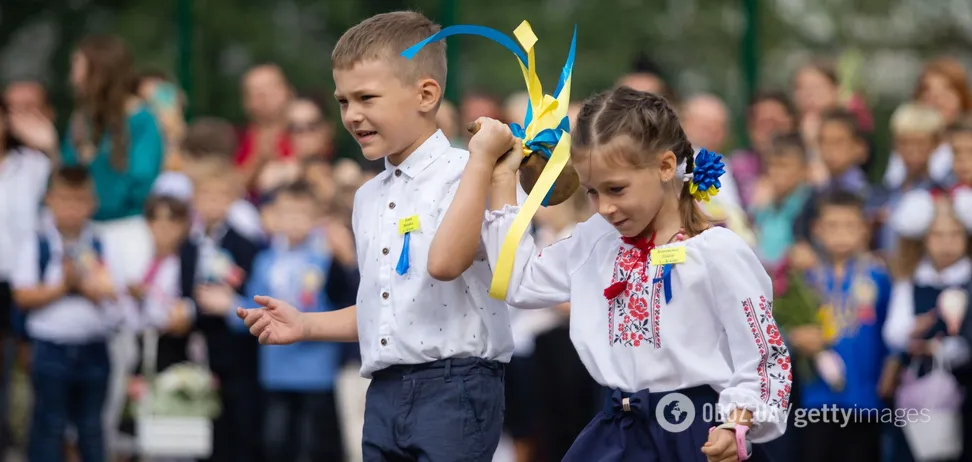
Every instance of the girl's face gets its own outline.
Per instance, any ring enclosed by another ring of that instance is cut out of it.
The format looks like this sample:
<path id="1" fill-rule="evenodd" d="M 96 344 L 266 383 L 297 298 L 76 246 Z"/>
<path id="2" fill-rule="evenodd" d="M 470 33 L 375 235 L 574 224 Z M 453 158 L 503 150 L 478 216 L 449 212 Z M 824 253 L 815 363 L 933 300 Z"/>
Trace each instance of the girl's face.
<path id="1" fill-rule="evenodd" d="M 188 221 L 174 217 L 168 208 L 162 207 L 155 211 L 155 215 L 153 219 L 149 220 L 148 224 L 157 248 L 169 252 L 174 251 L 180 244 L 188 229 Z"/>
<path id="2" fill-rule="evenodd" d="M 70 83 L 76 93 L 79 94 L 83 93 L 87 79 L 89 64 L 87 59 L 82 52 L 76 51 L 72 56 L 71 60 L 70 77 Z"/>
<path id="3" fill-rule="evenodd" d="M 921 83 L 922 89 L 919 96 L 920 102 L 933 107 L 938 110 L 947 123 L 951 123 L 955 121 L 961 113 L 961 104 L 960 95 L 945 76 L 937 73 L 930 72 L 924 76 Z"/>
<path id="4" fill-rule="evenodd" d="M 677 187 L 673 181 L 677 164 L 675 156 L 670 150 L 659 156 L 657 160 L 648 166 L 639 168 L 629 163 L 619 161 L 625 156 L 609 150 L 628 149 L 612 143 L 604 147 L 600 147 L 585 155 L 583 159 L 576 158 L 574 165 L 580 180 L 581 187 L 586 189 L 595 210 L 618 230 L 623 236 L 632 237 L 639 235 L 650 225 L 661 208 L 667 196 L 676 197 Z"/>
<path id="5" fill-rule="evenodd" d="M 968 235 L 966 230 L 954 215 L 951 206 L 941 203 L 936 206 L 937 210 L 936 216 L 929 229 L 928 233 L 924 239 L 925 247 L 932 262 L 936 268 L 940 270 L 946 268 L 959 261 L 967 253 Z"/>

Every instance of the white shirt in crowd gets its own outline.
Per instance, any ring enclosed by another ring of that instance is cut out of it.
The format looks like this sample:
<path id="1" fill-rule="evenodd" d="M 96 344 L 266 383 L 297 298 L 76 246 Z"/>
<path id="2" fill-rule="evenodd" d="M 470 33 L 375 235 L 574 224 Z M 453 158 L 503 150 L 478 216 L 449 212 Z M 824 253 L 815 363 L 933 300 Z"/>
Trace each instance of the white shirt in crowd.
<path id="1" fill-rule="evenodd" d="M 598 214 L 575 228 L 572 236 L 538 251 L 531 236 L 526 235 L 518 248 L 506 302 L 520 308 L 543 308 L 566 302 L 571 302 L 570 335 L 579 356 L 594 379 L 602 385 L 632 393 L 646 389 L 658 393 L 709 384 L 719 395 L 720 410 L 745 408 L 755 412 L 756 423 L 750 434 L 755 442 L 765 442 L 781 435 L 787 425 L 783 410 L 787 409 L 792 378 L 789 356 L 773 317 L 771 280 L 749 246 L 733 232 L 717 226 L 682 242 L 663 245 L 658 248 L 685 246 L 685 260 L 671 269 L 671 302 L 666 302 L 661 266 L 650 265 L 642 272 L 639 266 L 645 261 L 642 252 L 624 242 L 617 230 Z M 500 211 L 487 212 L 484 238 L 491 263 L 496 261 L 504 238 L 519 208 L 507 206 Z M 629 280 L 628 290 L 609 302 L 604 290 L 615 282 Z"/>
<path id="2" fill-rule="evenodd" d="M 26 240 L 36 240 L 39 212 L 46 190 L 51 167 L 49 159 L 43 153 L 23 147 L 7 153 L 0 163 L 0 281 L 9 281 L 12 275 L 18 250 Z"/>
<path id="3" fill-rule="evenodd" d="M 952 171 L 953 153 L 950 145 L 946 143 L 941 143 L 932 154 L 928 162 L 928 172 L 931 179 L 939 184 L 946 185 Z M 900 187 L 904 182 L 907 175 L 907 171 L 903 160 L 898 152 L 892 152 L 889 161 L 884 177 L 884 185 L 889 188 L 896 189 Z"/>
<path id="4" fill-rule="evenodd" d="M 915 310 L 914 289 L 915 285 L 928 286 L 944 289 L 955 289 L 964 291 L 964 287 L 972 280 L 972 260 L 966 256 L 954 264 L 940 271 L 936 270 L 929 259 L 921 260 L 911 280 L 898 281 L 893 286 L 889 304 L 889 313 L 882 332 L 885 342 L 892 351 L 903 351 L 907 349 L 915 323 Z M 941 340 L 942 358 L 952 367 L 956 367 L 970 360 L 970 347 L 961 336 L 948 336 Z"/>
<path id="5" fill-rule="evenodd" d="M 454 357 L 475 357 L 508 362 L 512 354 L 513 343 L 507 306 L 487 296 L 492 273 L 484 251 L 478 256 L 470 268 L 454 281 L 444 282 L 433 279 L 427 271 L 428 252 L 435 232 L 455 194 L 459 180 L 469 156 L 468 152 L 453 148 L 443 133 L 439 130 L 396 168 L 386 161 L 386 169 L 361 187 L 355 195 L 352 220 L 361 277 L 357 300 L 357 320 L 362 361 L 361 375 L 369 378 L 373 372 L 395 365 L 418 364 Z M 396 270 L 403 248 L 404 237 L 399 232 L 399 220 L 417 216 L 420 229 L 410 234 L 408 271 L 400 276 Z"/>
<path id="6" fill-rule="evenodd" d="M 55 343 L 78 344 L 109 339 L 117 329 L 136 319 L 135 304 L 127 292 L 125 275 L 109 267 L 108 270 L 117 293 L 116 301 L 104 301 L 97 304 L 79 295 L 66 296 L 47 305 L 27 311 L 26 330 L 30 337 Z M 54 285 L 63 281 L 62 261 L 65 255 L 65 247 L 60 234 L 51 223 L 45 220 L 39 225 L 49 247 L 49 258 L 41 280 L 40 269 L 40 244 L 38 238 L 34 238 L 32 243 L 20 245 L 16 263 L 17 270 L 12 276 L 11 283 L 14 289 L 27 289 L 45 285 Z M 89 224 L 82 233 L 77 244 L 93 250 L 94 228 Z M 112 253 L 117 247 L 109 241 L 101 240 L 102 261 L 114 261 Z"/>
<path id="7" fill-rule="evenodd" d="M 233 203 L 227 213 L 226 220 L 239 232 L 245 237 L 256 242 L 263 237 L 262 225 L 259 212 L 253 204 L 241 198 Z M 193 186 L 191 180 L 184 174 L 177 172 L 164 172 L 156 180 L 153 186 L 152 194 L 170 196 L 187 202 L 191 200 L 193 192 Z"/>

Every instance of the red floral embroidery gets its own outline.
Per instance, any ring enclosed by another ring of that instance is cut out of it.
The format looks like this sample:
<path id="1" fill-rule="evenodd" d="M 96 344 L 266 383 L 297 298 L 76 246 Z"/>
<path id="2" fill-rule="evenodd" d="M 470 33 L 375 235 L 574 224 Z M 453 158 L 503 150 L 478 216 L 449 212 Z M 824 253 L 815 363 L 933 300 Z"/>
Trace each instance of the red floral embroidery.
<path id="1" fill-rule="evenodd" d="M 605 296 L 616 295 L 609 298 L 609 343 L 638 348 L 644 341 L 660 349 L 660 300 L 662 285 L 660 280 L 662 268 L 657 266 L 654 278 L 650 278 L 646 271 L 650 264 L 648 260 L 650 249 L 641 249 L 637 247 L 626 248 L 622 246 L 618 252 L 612 283 L 605 292 Z"/>
<path id="2" fill-rule="evenodd" d="M 760 380 L 760 399 L 771 405 L 786 409 L 789 404 L 790 385 L 792 381 L 792 369 L 788 352 L 772 314 L 772 301 L 767 300 L 765 296 L 760 296 L 758 310 L 754 307 L 751 299 L 746 299 L 742 303 L 745 314 L 761 359 L 757 367 L 757 374 Z M 776 388 L 775 396 L 771 396 L 771 391 Z"/>

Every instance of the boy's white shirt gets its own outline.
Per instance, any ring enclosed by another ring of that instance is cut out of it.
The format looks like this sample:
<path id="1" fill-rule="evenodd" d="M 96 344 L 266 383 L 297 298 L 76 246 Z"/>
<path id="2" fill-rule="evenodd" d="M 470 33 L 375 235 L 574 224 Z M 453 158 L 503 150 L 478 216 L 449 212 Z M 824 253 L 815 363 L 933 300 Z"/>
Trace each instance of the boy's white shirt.
<path id="1" fill-rule="evenodd" d="M 524 236 L 518 249 L 506 301 L 514 308 L 544 308 L 570 301 L 570 338 L 592 378 L 604 386 L 630 392 L 645 390 L 664 392 L 709 384 L 719 394 L 718 411 L 727 412 L 740 407 L 754 412 L 755 424 L 750 434 L 756 443 L 774 439 L 784 433 L 792 379 L 789 358 L 772 315 L 772 287 L 770 278 L 748 245 L 737 235 L 726 228 L 713 228 L 685 241 L 664 245 L 658 248 L 685 246 L 685 260 L 671 269 L 671 302 L 665 301 L 661 267 L 650 265 L 642 282 L 632 275 L 637 296 L 632 307 L 624 293 L 612 302 L 605 298 L 605 289 L 613 284 L 621 253 L 632 249 L 603 217 L 596 215 L 575 227 L 572 236 L 538 250 L 530 234 Z M 486 213 L 484 236 L 490 262 L 496 262 L 504 238 L 519 208 L 507 206 L 501 210 Z"/>
<path id="2" fill-rule="evenodd" d="M 57 343 L 76 344 L 106 340 L 119 328 L 136 326 L 138 321 L 137 305 L 128 292 L 124 273 L 108 266 L 108 270 L 116 292 L 116 300 L 95 303 L 79 295 L 66 296 L 45 306 L 33 309 L 28 312 L 26 324 L 27 332 L 31 337 Z M 53 219 L 48 212 L 43 214 L 38 227 L 48 240 L 50 255 L 42 282 L 39 277 L 39 239 L 35 235 L 32 241 L 20 246 L 16 261 L 18 270 L 10 280 L 14 289 L 24 289 L 63 282 L 62 260 L 64 251 L 63 240 L 53 224 Z M 113 254 L 116 248 L 110 241 L 101 240 L 103 262 L 117 261 Z M 88 224 L 78 242 L 90 242 L 95 228 Z"/>
<path id="3" fill-rule="evenodd" d="M 0 281 L 8 281 L 16 271 L 15 258 L 17 251 L 25 242 L 35 238 L 40 213 L 39 208 L 44 196 L 51 167 L 50 161 L 44 153 L 23 147 L 8 153 L 0 163 L 0 256 Z"/>
<path id="4" fill-rule="evenodd" d="M 361 278 L 357 299 L 357 320 L 362 361 L 361 375 L 368 378 L 376 371 L 395 365 L 421 364 L 447 358 L 472 357 L 508 362 L 514 349 L 508 309 L 504 303 L 487 296 L 492 273 L 482 246 L 471 267 L 454 281 L 444 282 L 433 279 L 427 271 L 428 254 L 434 235 L 455 195 L 461 175 L 469 158 L 469 152 L 452 147 L 443 133 L 438 131 L 397 167 L 386 161 L 386 169 L 361 187 L 355 195 L 352 221 Z M 404 237 L 399 232 L 399 220 L 415 216 L 421 228 L 410 235 L 408 272 L 400 276 L 396 270 L 403 248 Z"/>

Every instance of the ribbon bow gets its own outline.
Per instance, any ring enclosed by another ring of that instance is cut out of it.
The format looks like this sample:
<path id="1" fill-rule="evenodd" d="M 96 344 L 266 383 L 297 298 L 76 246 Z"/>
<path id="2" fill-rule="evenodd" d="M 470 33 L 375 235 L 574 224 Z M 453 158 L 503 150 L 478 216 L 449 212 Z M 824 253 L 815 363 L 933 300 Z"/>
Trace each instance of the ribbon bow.
<path id="1" fill-rule="evenodd" d="M 576 25 L 568 57 L 553 95 L 544 94 L 536 69 L 534 46 L 538 40 L 528 21 L 524 21 L 515 29 L 514 34 L 520 46 L 508 36 L 496 30 L 482 26 L 468 25 L 450 26 L 403 51 L 401 55 L 411 60 L 426 44 L 454 35 L 465 34 L 477 35 L 490 39 L 511 51 L 517 58 L 526 83 L 529 101 L 523 125 L 511 124 L 511 130 L 514 135 L 524 140 L 523 151 L 524 160 L 535 153 L 547 158 L 547 164 L 513 222 L 500 251 L 489 293 L 494 299 L 505 299 L 513 267 L 515 253 L 521 238 L 539 207 L 548 203 L 555 181 L 568 162 L 570 149 L 569 121 L 567 115 L 572 74 L 576 45 Z"/>
<path id="2" fill-rule="evenodd" d="M 622 418 L 635 415 L 644 415 L 644 404 L 639 394 L 633 394 L 614 389 L 605 407 L 607 407 L 604 418 L 607 419 Z M 622 421 L 622 426 L 629 426 L 635 420 L 628 418 Z"/>

